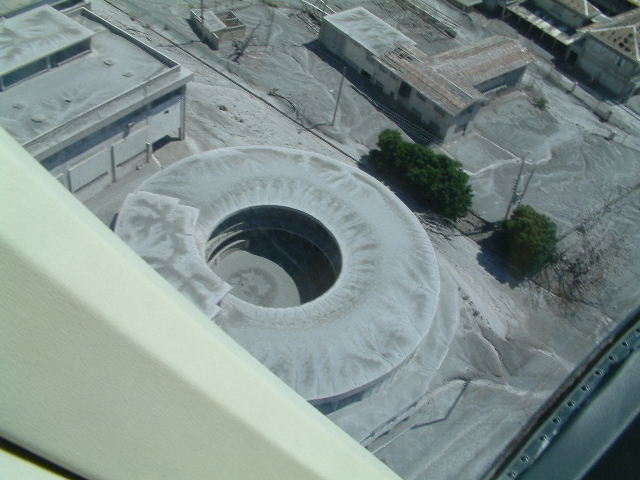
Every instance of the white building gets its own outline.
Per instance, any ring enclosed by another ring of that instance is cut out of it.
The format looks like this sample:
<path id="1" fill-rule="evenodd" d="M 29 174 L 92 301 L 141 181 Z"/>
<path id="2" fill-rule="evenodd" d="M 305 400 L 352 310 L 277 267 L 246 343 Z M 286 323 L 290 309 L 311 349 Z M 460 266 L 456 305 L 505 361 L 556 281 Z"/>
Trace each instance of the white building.
<path id="1" fill-rule="evenodd" d="M 184 138 L 184 104 L 186 85 L 193 75 L 175 62 L 84 8 L 72 16 L 67 16 L 49 6 L 42 6 L 6 19 L 0 25 L 0 124 L 12 135 L 64 185 L 81 199 L 86 199 L 148 161 L 154 143 L 168 136 Z"/>
<path id="2" fill-rule="evenodd" d="M 320 41 L 331 51 L 389 95 L 440 138 L 447 140 L 464 132 L 482 104 L 487 101 L 486 93 L 500 89 L 517 86 L 530 60 L 528 52 L 515 41 L 504 37 L 491 37 L 473 46 L 456 49 L 431 57 L 417 49 L 413 41 L 362 7 L 358 7 L 324 17 L 320 32 Z"/>

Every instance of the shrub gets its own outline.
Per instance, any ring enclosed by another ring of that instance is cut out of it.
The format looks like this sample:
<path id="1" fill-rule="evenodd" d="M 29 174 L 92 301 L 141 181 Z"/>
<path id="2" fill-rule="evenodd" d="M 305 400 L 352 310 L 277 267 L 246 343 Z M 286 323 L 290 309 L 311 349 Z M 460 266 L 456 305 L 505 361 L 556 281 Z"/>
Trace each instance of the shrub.
<path id="1" fill-rule="evenodd" d="M 505 222 L 504 226 L 507 238 L 507 244 L 509 259 L 512 265 L 522 273 L 530 275 L 536 273 L 546 263 L 552 260 L 555 252 L 558 240 L 556 234 L 556 225 L 545 215 L 538 213 L 533 207 L 526 205 L 520 205 L 515 209 L 511 218 Z"/>
<path id="2" fill-rule="evenodd" d="M 468 175 L 463 171 L 462 166 L 459 162 L 443 154 L 438 154 L 427 148 L 411 142 L 403 141 L 400 132 L 393 130 L 385 130 L 380 133 L 377 145 L 380 150 L 372 150 L 369 155 L 370 162 L 378 171 L 388 174 L 403 182 L 411 194 L 423 205 L 432 208 L 436 211 L 453 220 L 466 215 L 471 205 L 472 195 L 471 188 L 468 183 Z"/>
<path id="3" fill-rule="evenodd" d="M 533 100 L 533 105 L 540 110 L 546 110 L 548 106 L 548 101 L 545 97 L 540 95 L 540 96 L 535 97 Z"/>

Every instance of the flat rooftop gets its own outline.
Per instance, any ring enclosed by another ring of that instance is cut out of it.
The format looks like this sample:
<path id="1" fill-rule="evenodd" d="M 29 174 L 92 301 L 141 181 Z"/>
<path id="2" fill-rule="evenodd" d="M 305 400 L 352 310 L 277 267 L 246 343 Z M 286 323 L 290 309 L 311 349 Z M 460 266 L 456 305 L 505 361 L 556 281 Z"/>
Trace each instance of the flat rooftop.
<path id="1" fill-rule="evenodd" d="M 100 123 L 104 124 L 111 116 L 154 95 L 159 96 L 178 82 L 184 84 L 190 79 L 191 73 L 158 52 L 139 43 L 124 33 L 88 11 L 84 10 L 79 14 L 69 19 L 79 30 L 93 33 L 91 52 L 13 86 L 0 95 L 0 124 L 38 159 L 40 153 L 53 148 L 57 148 L 57 144 L 72 138 Z"/>
<path id="2" fill-rule="evenodd" d="M 91 38 L 94 32 L 49 6 L 43 6 L 5 20 L 0 24 L 0 76 L 37 61 L 65 48 Z"/>
<path id="3" fill-rule="evenodd" d="M 403 44 L 415 45 L 415 42 L 367 10 L 363 6 L 354 8 L 330 15 L 324 17 L 324 21 L 333 26 L 361 45 L 370 52 L 380 55 L 385 53 L 396 45 Z"/>
<path id="4" fill-rule="evenodd" d="M 0 16 L 7 16 L 12 13 L 18 11 L 26 9 L 33 5 L 37 5 L 42 4 L 47 2 L 40 0 L 3 0 L 0 4 Z"/>

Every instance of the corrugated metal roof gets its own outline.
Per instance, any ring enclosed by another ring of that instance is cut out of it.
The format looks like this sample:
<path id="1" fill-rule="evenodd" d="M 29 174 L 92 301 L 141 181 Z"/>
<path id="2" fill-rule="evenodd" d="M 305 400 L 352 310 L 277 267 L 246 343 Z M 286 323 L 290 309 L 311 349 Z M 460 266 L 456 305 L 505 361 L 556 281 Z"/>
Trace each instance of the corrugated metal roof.
<path id="1" fill-rule="evenodd" d="M 559 3 L 565 6 L 571 10 L 588 18 L 590 18 L 600 13 L 601 13 L 597 8 L 586 0 L 555 0 Z"/>

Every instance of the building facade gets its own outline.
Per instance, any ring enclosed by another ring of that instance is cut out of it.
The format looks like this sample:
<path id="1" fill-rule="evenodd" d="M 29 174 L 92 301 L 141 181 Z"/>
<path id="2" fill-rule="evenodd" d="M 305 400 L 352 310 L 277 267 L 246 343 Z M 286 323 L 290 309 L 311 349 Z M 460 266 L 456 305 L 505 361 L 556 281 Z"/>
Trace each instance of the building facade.
<path id="1" fill-rule="evenodd" d="M 0 124 L 6 129 L 69 190 L 84 200 L 148 162 L 155 142 L 166 137 L 185 138 L 184 107 L 186 85 L 193 75 L 175 62 L 84 8 L 70 17 L 47 5 L 7 18 L 0 27 Z"/>
<path id="2" fill-rule="evenodd" d="M 640 9 L 636 9 L 614 17 L 611 21 L 600 24 L 596 24 L 584 29 L 583 41 L 573 49 L 577 54 L 577 66 L 589 75 L 591 80 L 599 84 L 618 97 L 625 98 L 640 92 Z"/>

